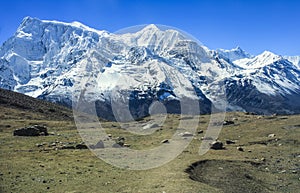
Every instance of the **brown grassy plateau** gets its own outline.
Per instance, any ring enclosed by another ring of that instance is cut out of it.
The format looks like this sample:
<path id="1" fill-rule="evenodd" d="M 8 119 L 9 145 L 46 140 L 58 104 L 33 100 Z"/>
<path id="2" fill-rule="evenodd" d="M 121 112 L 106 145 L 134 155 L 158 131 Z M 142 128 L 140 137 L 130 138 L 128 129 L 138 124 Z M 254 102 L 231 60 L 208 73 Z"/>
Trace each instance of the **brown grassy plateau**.
<path id="1" fill-rule="evenodd" d="M 104 162 L 87 149 L 56 149 L 57 144 L 76 144 L 82 142 L 72 118 L 72 112 L 66 108 L 0 89 L 0 192 L 70 192 L 74 193 L 85 192 L 95 192 L 112 193 L 119 192 L 136 193 L 155 192 L 178 193 L 223 192 L 227 193 L 244 192 L 299 192 L 300 188 L 300 115 L 286 116 L 270 116 L 248 115 L 241 113 L 227 113 L 226 120 L 234 120 L 234 124 L 223 127 L 218 139 L 224 143 L 228 140 L 235 140 L 235 144 L 225 144 L 225 150 L 210 150 L 203 156 L 197 154 L 211 116 L 205 115 L 200 117 L 198 129 L 205 132 L 196 135 L 188 147 L 173 161 L 154 169 L 138 171 L 117 168 Z M 114 137 L 124 136 L 131 148 L 138 149 L 150 148 L 159 145 L 162 140 L 170 137 L 176 130 L 180 119 L 180 115 L 169 115 L 161 129 L 146 137 L 134 135 L 121 128 L 116 122 L 102 122 L 104 129 Z M 34 137 L 18 137 L 12 135 L 14 129 L 35 124 L 46 125 L 53 135 Z M 242 147 L 244 151 L 237 151 L 238 146 Z M 150 118 L 146 118 L 139 121 L 147 122 Z M 35 144 L 44 144 L 40 148 Z M 269 134 L 276 134 L 270 138 Z"/>

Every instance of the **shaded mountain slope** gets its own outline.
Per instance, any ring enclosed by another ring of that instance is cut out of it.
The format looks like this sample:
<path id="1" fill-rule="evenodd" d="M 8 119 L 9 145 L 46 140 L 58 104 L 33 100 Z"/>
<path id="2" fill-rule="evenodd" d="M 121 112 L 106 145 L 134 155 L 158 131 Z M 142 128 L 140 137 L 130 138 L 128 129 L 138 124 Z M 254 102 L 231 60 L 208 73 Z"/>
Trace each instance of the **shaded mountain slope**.
<path id="1" fill-rule="evenodd" d="M 7 114 L 11 116 L 15 112 L 13 111 L 15 108 L 16 112 L 23 112 L 22 115 L 24 116 L 28 115 L 35 116 L 48 120 L 48 119 L 53 120 L 73 120 L 72 115 L 73 117 L 72 111 L 71 109 L 49 102 L 38 99 L 15 92 L 3 89 L 0 89 L 0 109 L 3 111 L 7 111 Z"/>

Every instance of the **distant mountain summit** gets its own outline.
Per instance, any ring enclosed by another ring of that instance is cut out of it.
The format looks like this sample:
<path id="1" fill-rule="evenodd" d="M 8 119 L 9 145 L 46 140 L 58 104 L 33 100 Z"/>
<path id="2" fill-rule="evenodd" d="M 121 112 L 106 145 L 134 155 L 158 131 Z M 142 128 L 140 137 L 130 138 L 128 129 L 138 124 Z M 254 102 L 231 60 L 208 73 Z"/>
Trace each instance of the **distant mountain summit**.
<path id="1" fill-rule="evenodd" d="M 114 104 L 121 104 L 122 108 L 128 107 L 132 116 L 136 118 L 148 115 L 151 104 L 156 101 L 163 103 L 169 113 L 179 113 L 181 108 L 180 104 L 182 100 L 198 101 L 201 113 L 210 113 L 212 105 L 218 108 L 220 103 L 227 103 L 227 110 L 251 111 L 264 114 L 279 113 L 289 114 L 300 113 L 300 70 L 296 63 L 297 59 L 279 56 L 267 51 L 255 57 L 238 47 L 231 50 L 211 50 L 188 38 L 178 31 L 173 29 L 161 29 L 157 26 L 152 24 L 133 32 L 121 34 L 116 34 L 90 28 L 78 22 L 67 23 L 55 21 L 46 21 L 26 16 L 14 35 L 5 42 L 0 48 L 0 87 L 22 93 L 27 95 L 70 106 L 72 105 L 72 95 L 82 93 L 85 100 L 96 104 L 98 114 L 104 118 L 115 119 Z M 224 96 L 220 96 L 221 91 L 227 92 Z M 82 87 L 83 81 L 87 84 Z M 120 118 L 127 120 L 126 116 Z M 87 90 L 82 92 L 83 87 Z"/>
<path id="2" fill-rule="evenodd" d="M 238 47 L 235 48 L 230 50 L 221 49 L 217 49 L 217 52 L 223 56 L 231 60 L 232 61 L 233 61 L 246 58 L 250 58 L 254 57 L 252 56 L 246 52 L 238 46 Z"/>

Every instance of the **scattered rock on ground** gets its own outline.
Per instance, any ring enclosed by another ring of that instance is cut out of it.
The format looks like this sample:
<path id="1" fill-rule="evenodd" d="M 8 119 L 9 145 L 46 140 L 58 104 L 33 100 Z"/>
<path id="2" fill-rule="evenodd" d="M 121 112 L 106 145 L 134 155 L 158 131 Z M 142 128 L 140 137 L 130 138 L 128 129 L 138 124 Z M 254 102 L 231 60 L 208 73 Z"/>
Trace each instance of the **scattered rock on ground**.
<path id="1" fill-rule="evenodd" d="M 191 137 L 195 136 L 191 133 L 189 132 L 186 132 L 178 134 L 183 137 Z"/>
<path id="2" fill-rule="evenodd" d="M 279 174 L 286 173 L 286 170 L 283 170 L 278 172 L 281 173 Z"/>
<path id="3" fill-rule="evenodd" d="M 71 145 L 64 145 L 60 148 L 63 149 L 75 149 L 75 146 Z"/>
<path id="4" fill-rule="evenodd" d="M 230 125 L 234 124 L 234 121 L 226 120 L 228 121 L 224 121 L 223 124 L 224 125 Z"/>
<path id="5" fill-rule="evenodd" d="M 277 135 L 273 134 L 269 134 L 268 137 L 271 138 L 275 137 Z"/>
<path id="6" fill-rule="evenodd" d="M 14 130 L 13 135 L 16 136 L 46 136 L 48 135 L 47 128 L 47 127 L 39 125 L 34 125 L 32 126 L 21 128 Z"/>
<path id="7" fill-rule="evenodd" d="M 121 136 L 116 139 L 118 141 L 125 141 L 125 138 Z"/>
<path id="8" fill-rule="evenodd" d="M 121 145 L 119 146 L 123 147 L 125 143 L 125 138 L 121 136 L 116 139 L 116 144 Z"/>
<path id="9" fill-rule="evenodd" d="M 43 145 L 38 143 L 37 142 L 36 147 L 42 147 Z"/>
<path id="10" fill-rule="evenodd" d="M 196 133 L 201 134 L 205 131 L 201 130 L 200 130 Z"/>
<path id="11" fill-rule="evenodd" d="M 122 147 L 123 147 L 125 143 L 123 141 L 119 141 L 115 143 L 119 145 Z"/>
<path id="12" fill-rule="evenodd" d="M 239 151 L 244 151 L 244 149 L 240 146 L 238 146 L 237 149 Z"/>
<path id="13" fill-rule="evenodd" d="M 160 126 L 156 123 L 151 123 L 153 124 L 148 124 L 143 127 L 143 129 L 149 129 L 158 127 Z"/>
<path id="14" fill-rule="evenodd" d="M 236 142 L 232 140 L 226 140 L 226 144 L 235 144 Z"/>
<path id="15" fill-rule="evenodd" d="M 74 147 L 77 149 L 88 149 L 87 145 L 83 143 L 79 143 L 81 144 L 78 144 Z"/>
<path id="16" fill-rule="evenodd" d="M 199 139 L 204 140 L 213 140 L 213 138 L 211 137 L 202 137 Z"/>
<path id="17" fill-rule="evenodd" d="M 111 146 L 114 148 L 119 148 L 124 147 L 119 144 L 116 143 Z"/>
<path id="18" fill-rule="evenodd" d="M 56 146 L 56 143 L 54 142 L 52 143 L 47 146 L 52 147 Z"/>
<path id="19" fill-rule="evenodd" d="M 100 148 L 104 148 L 104 144 L 102 140 L 99 141 L 99 143 L 98 141 L 96 145 L 91 145 L 90 148 L 95 149 Z"/>
<path id="20" fill-rule="evenodd" d="M 160 142 L 162 143 L 169 143 L 169 140 L 167 139 L 165 139 Z"/>
<path id="21" fill-rule="evenodd" d="M 216 150 L 224 149 L 223 144 L 221 141 L 215 141 L 210 144 L 210 148 Z"/>

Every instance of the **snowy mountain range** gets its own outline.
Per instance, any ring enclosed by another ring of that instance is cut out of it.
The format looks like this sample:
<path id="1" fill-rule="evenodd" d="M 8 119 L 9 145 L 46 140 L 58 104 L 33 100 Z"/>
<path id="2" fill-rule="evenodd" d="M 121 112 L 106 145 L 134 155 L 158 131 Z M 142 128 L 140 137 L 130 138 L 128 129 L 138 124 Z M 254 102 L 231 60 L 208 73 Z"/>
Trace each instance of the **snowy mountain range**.
<path id="1" fill-rule="evenodd" d="M 249 111 L 264 114 L 289 114 L 300 113 L 300 56 L 290 57 L 277 55 L 267 51 L 254 57 L 238 47 L 231 50 L 211 50 L 206 47 L 187 37 L 179 31 L 171 29 L 162 29 L 155 25 L 151 24 L 135 32 L 117 34 L 96 30 L 77 22 L 69 23 L 41 20 L 26 16 L 14 35 L 0 46 L 0 87 L 68 106 L 72 106 L 72 97 L 82 95 L 82 99 L 96 104 L 98 115 L 108 119 L 115 119 L 116 109 L 119 119 L 126 120 L 131 119 L 121 111 L 127 108 L 134 119 L 148 115 L 153 102 L 157 101 L 164 104 L 169 113 L 180 113 L 180 102 L 184 100 L 199 102 L 200 113 L 210 113 L 212 106 L 219 109 L 225 102 L 228 110 Z M 186 108 L 192 108 L 195 103 L 190 102 L 191 106 Z M 114 108 L 114 104 L 118 104 L 118 108 Z"/>

